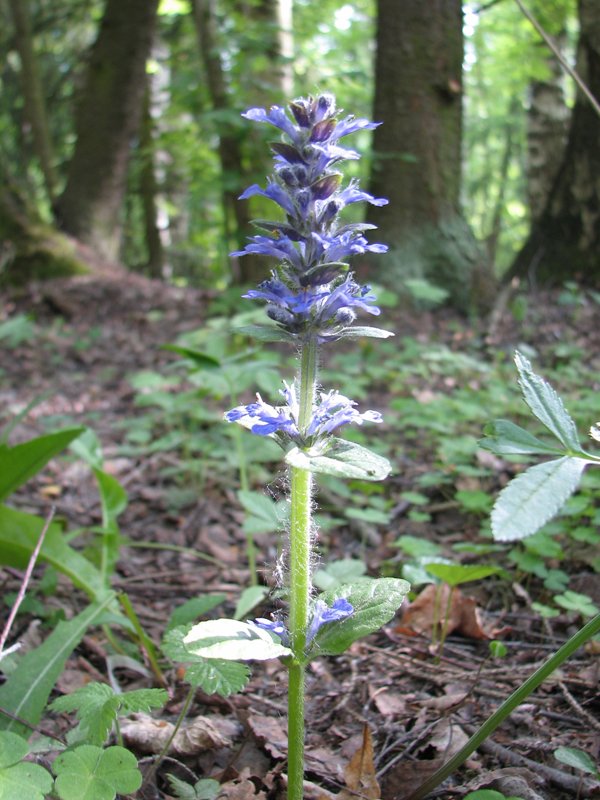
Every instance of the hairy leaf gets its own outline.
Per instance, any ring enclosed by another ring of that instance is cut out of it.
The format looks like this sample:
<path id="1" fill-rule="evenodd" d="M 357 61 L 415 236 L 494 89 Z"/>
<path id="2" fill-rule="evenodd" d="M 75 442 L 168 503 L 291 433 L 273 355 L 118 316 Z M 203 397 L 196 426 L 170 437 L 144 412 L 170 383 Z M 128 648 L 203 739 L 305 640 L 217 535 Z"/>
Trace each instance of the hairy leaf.
<path id="1" fill-rule="evenodd" d="M 384 480 L 391 471 L 391 466 L 388 460 L 355 443 L 339 439 L 333 439 L 332 444 L 323 455 L 311 455 L 295 447 L 287 453 L 285 460 L 291 466 L 317 473 L 333 475 L 338 477 L 355 478 L 371 481 Z"/>
<path id="2" fill-rule="evenodd" d="M 492 531 L 495 539 L 499 541 L 513 541 L 522 539 L 533 534 L 554 516 L 577 487 L 588 460 L 566 456 L 531 467 L 511 481 L 501 492 L 495 504 L 491 517 Z"/>

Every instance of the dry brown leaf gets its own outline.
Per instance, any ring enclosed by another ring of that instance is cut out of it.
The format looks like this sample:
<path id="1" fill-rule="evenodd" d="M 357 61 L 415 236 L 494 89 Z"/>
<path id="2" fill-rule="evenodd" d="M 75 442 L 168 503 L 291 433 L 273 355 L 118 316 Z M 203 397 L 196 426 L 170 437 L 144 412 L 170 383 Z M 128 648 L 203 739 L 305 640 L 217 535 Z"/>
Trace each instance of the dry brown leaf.
<path id="1" fill-rule="evenodd" d="M 483 628 L 476 599 L 464 596 L 458 587 L 452 590 L 447 584 L 436 585 L 430 584 L 423 590 L 404 612 L 396 631 L 401 632 L 408 630 L 418 634 L 423 633 L 430 635 L 435 625 L 439 628 L 445 625 L 447 635 L 455 632 L 469 638 L 482 639 L 491 637 Z"/>
<path id="2" fill-rule="evenodd" d="M 252 714 L 248 719 L 248 725 L 258 740 L 272 757 L 282 759 L 287 757 L 287 734 L 285 728 L 276 718 L 262 715 Z"/>
<path id="3" fill-rule="evenodd" d="M 374 691 L 370 686 L 369 693 L 371 698 L 379 713 L 383 716 L 392 716 L 404 714 L 406 710 L 406 699 L 399 693 L 391 691 L 384 687 Z"/>
<path id="4" fill-rule="evenodd" d="M 378 800 L 381 796 L 380 788 L 376 776 L 372 740 L 369 728 L 364 726 L 362 744 L 352 757 L 344 773 L 345 782 L 348 788 L 337 794 L 338 800 L 356 800 L 357 795 L 370 800 Z"/>
<path id="5" fill-rule="evenodd" d="M 204 750 L 223 748 L 232 744 L 230 736 L 234 734 L 233 726 L 227 725 L 231 730 L 225 734 L 222 723 L 227 721 L 217 717 L 213 719 L 205 716 L 199 716 L 183 725 L 176 734 L 171 744 L 169 752 L 180 756 L 189 755 L 194 755 Z M 121 724 L 121 730 L 125 743 L 129 746 L 133 746 L 145 753 L 151 753 L 155 754 L 161 752 L 174 730 L 174 725 L 169 722 L 155 719 L 145 715 L 136 715 L 136 719 L 131 719 Z"/>

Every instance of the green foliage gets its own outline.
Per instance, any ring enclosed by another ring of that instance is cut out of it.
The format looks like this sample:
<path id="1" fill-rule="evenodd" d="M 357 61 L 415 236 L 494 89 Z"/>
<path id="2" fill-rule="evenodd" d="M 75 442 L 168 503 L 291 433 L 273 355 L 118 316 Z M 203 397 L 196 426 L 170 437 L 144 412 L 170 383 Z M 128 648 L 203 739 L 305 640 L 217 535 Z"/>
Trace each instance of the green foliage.
<path id="1" fill-rule="evenodd" d="M 4 800 L 21 800 L 25 797 L 29 800 L 43 800 L 49 794 L 53 784 L 53 780 L 49 772 L 40 765 L 22 760 L 30 753 L 27 741 L 16 734 L 5 731 L 0 731 L 0 796 Z"/>
<path id="2" fill-rule="evenodd" d="M 218 694 L 225 697 L 242 690 L 249 680 L 250 672 L 245 664 L 234 661 L 219 659 L 207 659 L 190 651 L 183 641 L 192 626 L 185 626 L 168 630 L 163 637 L 162 648 L 165 655 L 174 662 L 187 664 L 185 680 L 194 687 L 200 688 L 208 694 Z"/>
<path id="3" fill-rule="evenodd" d="M 554 752 L 554 756 L 558 761 L 581 771 L 587 773 L 600 777 L 600 771 L 591 757 L 585 752 L 577 748 L 560 746 Z"/>
<path id="4" fill-rule="evenodd" d="M 332 443 L 324 454 L 312 455 L 295 447 L 287 453 L 285 460 L 288 465 L 317 473 L 346 478 L 354 478 L 377 481 L 384 480 L 391 471 L 391 466 L 388 460 L 371 451 L 352 442 L 333 438 Z"/>
<path id="5" fill-rule="evenodd" d="M 351 584 L 361 580 L 370 581 L 372 579 L 365 575 L 367 569 L 366 565 L 363 561 L 356 559 L 342 559 L 328 564 L 323 568 L 316 570 L 313 577 L 313 582 L 316 588 L 325 591 L 335 589 L 345 584 Z"/>
<path id="6" fill-rule="evenodd" d="M 69 744 L 85 743 L 99 746 L 105 743 L 113 725 L 119 716 L 140 712 L 147 712 L 163 706 L 169 697 L 164 689 L 140 689 L 117 694 L 109 685 L 94 682 L 56 699 L 48 707 L 57 712 L 75 712 L 80 724 L 69 735 Z"/>
<path id="7" fill-rule="evenodd" d="M 115 746 L 104 749 L 91 745 L 81 745 L 58 756 L 53 765 L 53 769 L 56 775 L 55 790 L 61 800 L 113 800 L 119 794 L 130 794 L 138 790 L 142 783 L 142 776 L 137 766 L 137 761 L 134 755 L 123 747 Z"/>
<path id="8" fill-rule="evenodd" d="M 167 777 L 172 790 L 176 798 L 180 800 L 214 800 L 220 789 L 220 785 L 217 780 L 209 779 L 201 779 L 193 785 L 184 782 L 173 775 L 168 775 Z"/>
<path id="9" fill-rule="evenodd" d="M 59 622 L 53 631 L 40 646 L 30 651 L 19 659 L 18 668 L 0 688 L 0 706 L 25 721 L 34 725 L 39 722 L 51 692 L 64 667 L 67 659 L 91 625 L 97 624 L 113 597 L 110 593 L 102 603 L 95 603 L 67 622 Z M 0 729 L 10 732 L 28 733 L 28 728 L 16 720 L 0 715 Z"/>
<path id="10" fill-rule="evenodd" d="M 18 347 L 23 344 L 30 342 L 35 338 L 36 332 L 36 328 L 30 317 L 24 314 L 18 314 L 5 320 L 0 323 L 0 341 L 4 346 L 12 349 Z"/>
<path id="11" fill-rule="evenodd" d="M 350 617 L 333 625 L 325 625 L 318 632 L 311 646 L 309 657 L 314 658 L 321 655 L 337 655 L 344 652 L 353 642 L 378 630 L 391 620 L 402 603 L 410 587 L 405 580 L 391 578 L 383 578 L 367 582 L 361 581 L 349 584 L 344 584 L 323 593 L 319 597 L 330 608 L 337 599 L 344 598 L 352 605 L 354 612 Z"/>

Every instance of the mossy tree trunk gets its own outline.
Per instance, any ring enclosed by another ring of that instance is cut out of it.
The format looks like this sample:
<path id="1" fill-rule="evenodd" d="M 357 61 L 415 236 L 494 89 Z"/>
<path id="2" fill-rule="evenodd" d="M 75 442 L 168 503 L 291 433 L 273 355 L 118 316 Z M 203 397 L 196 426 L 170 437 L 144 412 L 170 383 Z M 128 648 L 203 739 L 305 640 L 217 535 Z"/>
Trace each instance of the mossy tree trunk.
<path id="1" fill-rule="evenodd" d="M 578 279 L 583 283 L 600 286 L 600 115 L 586 96 L 579 90 L 571 118 L 567 143 L 562 160 L 542 213 L 534 222 L 526 243 L 515 259 L 507 278 L 520 277 L 532 284 L 545 285 L 557 284 L 567 279 Z M 577 57 L 577 71 L 595 98 L 600 98 L 600 3 L 596 0 L 579 0 L 580 33 Z"/>
<path id="2" fill-rule="evenodd" d="M 375 93 L 373 119 L 385 123 L 375 130 L 371 183 L 372 194 L 389 198 L 389 205 L 369 212 L 369 220 L 379 227 L 379 239 L 390 244 L 389 266 L 394 276 L 425 278 L 448 290 L 452 303 L 466 308 L 473 299 L 475 273 L 482 270 L 482 254 L 460 213 L 462 115 L 462 66 L 463 56 L 462 5 L 460 0 L 401 0 L 378 0 L 377 49 L 375 69 Z"/>
<path id="3" fill-rule="evenodd" d="M 146 83 L 145 69 L 154 33 L 158 0 L 107 0 L 98 36 L 92 50 L 88 70 L 76 116 L 76 145 L 69 167 L 66 186 L 56 205 L 57 220 L 65 231 L 90 245 L 102 256 L 110 260 L 117 260 L 121 239 L 121 219 L 131 145 L 139 131 Z"/>

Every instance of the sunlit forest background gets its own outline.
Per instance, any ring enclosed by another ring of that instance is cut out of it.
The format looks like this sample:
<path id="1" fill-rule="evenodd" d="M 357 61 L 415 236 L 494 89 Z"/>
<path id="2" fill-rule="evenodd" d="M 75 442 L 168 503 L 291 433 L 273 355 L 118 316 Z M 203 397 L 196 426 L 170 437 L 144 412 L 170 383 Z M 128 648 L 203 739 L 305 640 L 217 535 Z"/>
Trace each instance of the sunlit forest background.
<path id="1" fill-rule="evenodd" d="M 236 198 L 251 183 L 263 183 L 269 171 L 268 130 L 256 131 L 239 114 L 250 106 L 282 105 L 297 95 L 331 91 L 346 112 L 384 122 L 372 138 L 367 132 L 356 145 L 368 156 L 353 166 L 364 187 L 390 199 L 389 207 L 372 215 L 391 251 L 385 265 L 371 265 L 370 280 L 397 288 L 402 279 L 407 292 L 443 297 L 459 307 L 490 304 L 500 279 L 517 276 L 532 283 L 557 283 L 575 277 L 592 284 L 599 275 L 598 112 L 568 73 L 575 68 L 592 96 L 600 81 L 599 12 L 594 0 L 533 0 L 524 11 L 514 0 L 473 3 L 320 0 L 54 0 L 5 0 L 0 7 L 1 88 L 0 123 L 0 169 L 3 180 L 0 208 L 3 273 L 11 282 L 78 269 L 82 257 L 57 235 L 61 231 L 88 245 L 96 255 L 145 274 L 185 285 L 220 288 L 264 274 L 265 265 L 228 257 L 252 232 L 250 220 L 267 214 L 264 197 L 240 204 Z"/>

